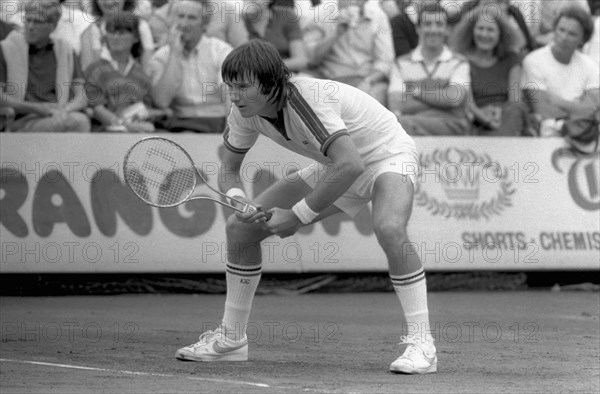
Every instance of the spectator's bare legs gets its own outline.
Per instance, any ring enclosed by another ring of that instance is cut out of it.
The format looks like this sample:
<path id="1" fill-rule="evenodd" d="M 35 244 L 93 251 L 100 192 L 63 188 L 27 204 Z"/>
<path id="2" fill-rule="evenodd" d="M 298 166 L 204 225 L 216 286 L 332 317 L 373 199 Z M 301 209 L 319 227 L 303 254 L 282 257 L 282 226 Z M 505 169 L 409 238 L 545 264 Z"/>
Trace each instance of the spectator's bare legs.
<path id="1" fill-rule="evenodd" d="M 426 281 L 421 261 L 417 254 L 415 245 L 410 242 L 407 233 L 407 226 L 412 210 L 414 189 L 413 184 L 408 176 L 396 173 L 384 173 L 376 179 L 373 191 L 373 226 L 378 241 L 385 252 L 388 260 L 390 277 L 401 303 L 407 325 L 405 334 L 414 335 L 424 341 L 431 341 L 427 300 Z"/>

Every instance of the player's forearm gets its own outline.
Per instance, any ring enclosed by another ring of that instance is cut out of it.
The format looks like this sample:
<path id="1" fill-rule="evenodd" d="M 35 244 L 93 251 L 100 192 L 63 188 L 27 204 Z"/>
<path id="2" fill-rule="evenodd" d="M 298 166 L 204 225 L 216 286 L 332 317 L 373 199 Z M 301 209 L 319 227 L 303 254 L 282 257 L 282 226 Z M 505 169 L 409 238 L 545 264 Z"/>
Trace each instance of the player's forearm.
<path id="1" fill-rule="evenodd" d="M 245 156 L 244 154 L 235 153 L 224 147 L 223 159 L 219 166 L 218 184 L 220 191 L 224 193 L 231 189 L 236 188 L 244 190 L 241 180 L 240 170 Z"/>

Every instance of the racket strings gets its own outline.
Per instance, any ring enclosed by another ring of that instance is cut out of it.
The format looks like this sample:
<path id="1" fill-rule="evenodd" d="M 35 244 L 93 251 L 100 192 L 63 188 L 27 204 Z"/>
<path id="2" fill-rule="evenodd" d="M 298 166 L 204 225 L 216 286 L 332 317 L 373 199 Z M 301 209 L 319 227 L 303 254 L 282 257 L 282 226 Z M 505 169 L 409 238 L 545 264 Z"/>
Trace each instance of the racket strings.
<path id="1" fill-rule="evenodd" d="M 149 139 L 137 144 L 129 153 L 125 168 L 127 181 L 138 196 L 155 205 L 162 206 L 171 206 L 179 203 L 187 199 L 194 189 L 196 182 L 196 173 L 191 160 L 178 146 L 166 140 L 160 139 Z"/>

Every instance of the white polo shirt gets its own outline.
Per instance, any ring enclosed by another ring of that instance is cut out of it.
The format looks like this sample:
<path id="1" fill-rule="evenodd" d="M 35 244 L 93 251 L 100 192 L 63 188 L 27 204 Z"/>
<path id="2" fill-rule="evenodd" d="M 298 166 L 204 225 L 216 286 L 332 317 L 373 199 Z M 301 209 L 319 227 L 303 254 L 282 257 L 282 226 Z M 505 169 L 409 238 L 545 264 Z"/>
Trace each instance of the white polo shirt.
<path id="1" fill-rule="evenodd" d="M 283 126 L 277 127 L 270 121 L 258 115 L 248 118 L 242 117 L 238 109 L 233 105 L 229 115 L 228 126 L 224 136 L 226 147 L 236 153 L 246 153 L 253 145 L 261 133 L 284 147 L 299 154 L 313 159 L 323 164 L 327 164 L 333 162 L 327 156 L 327 148 L 337 138 L 343 135 L 349 135 L 357 149 L 365 166 L 404 152 L 416 155 L 416 148 L 413 140 L 405 131 L 392 113 L 371 96 L 351 86 L 339 82 L 305 77 L 292 77 L 282 104 Z"/>

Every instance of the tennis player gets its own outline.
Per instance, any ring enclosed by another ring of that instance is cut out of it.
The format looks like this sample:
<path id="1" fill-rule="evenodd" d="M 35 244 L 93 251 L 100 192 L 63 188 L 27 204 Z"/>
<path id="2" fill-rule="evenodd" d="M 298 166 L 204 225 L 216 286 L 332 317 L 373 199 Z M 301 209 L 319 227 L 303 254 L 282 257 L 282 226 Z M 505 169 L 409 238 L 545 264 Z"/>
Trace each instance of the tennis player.
<path id="1" fill-rule="evenodd" d="M 432 373 L 437 370 L 436 350 L 430 333 L 425 276 L 421 261 L 411 246 L 407 233 L 407 226 L 412 209 L 415 177 L 417 170 L 417 154 L 414 142 L 403 129 L 394 115 L 372 97 L 353 87 L 338 82 L 302 77 L 292 77 L 273 45 L 259 40 L 252 40 L 232 50 L 222 65 L 222 75 L 233 103 L 224 137 L 226 152 L 223 167 L 238 171 L 247 153 L 261 133 L 285 148 L 319 162 L 300 171 L 301 181 L 279 180 L 251 203 L 262 208 L 259 212 L 230 215 L 227 225 L 228 260 L 226 266 L 227 293 L 222 323 L 219 328 L 202 333 L 198 342 L 176 351 L 176 359 L 199 361 L 243 361 L 248 359 L 248 344 L 245 329 L 248 322 L 254 295 L 261 277 L 260 241 L 274 234 L 282 238 L 293 235 L 301 228 L 338 213 L 355 216 L 368 202 L 372 202 L 372 217 L 374 232 L 388 259 L 390 276 L 401 305 L 407 325 L 398 329 L 410 333 L 400 336 L 402 354 L 389 366 L 392 372 L 412 374 Z M 220 187 L 230 195 L 246 200 L 237 176 L 220 177 Z M 267 222 L 266 212 L 273 215 Z M 259 251 L 255 253 L 243 253 L 249 250 Z"/>

